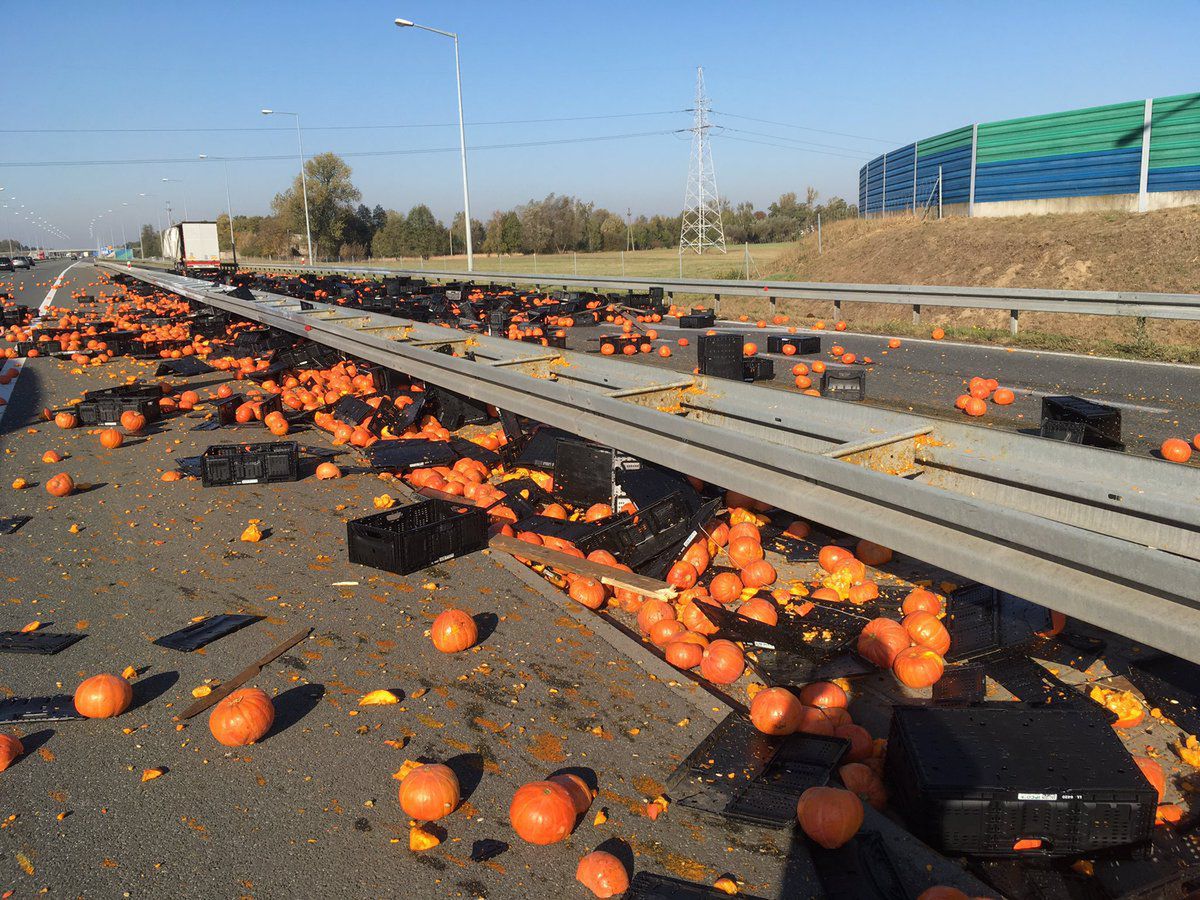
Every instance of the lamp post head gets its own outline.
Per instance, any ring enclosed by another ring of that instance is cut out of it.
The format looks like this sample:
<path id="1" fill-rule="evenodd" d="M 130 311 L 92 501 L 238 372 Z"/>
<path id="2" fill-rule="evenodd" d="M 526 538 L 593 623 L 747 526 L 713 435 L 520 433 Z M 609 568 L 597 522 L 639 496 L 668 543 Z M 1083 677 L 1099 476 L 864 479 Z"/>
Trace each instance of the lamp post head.
<path id="1" fill-rule="evenodd" d="M 269 115 L 273 113 L 273 110 L 269 109 L 261 109 L 261 114 L 265 115 Z"/>
<path id="2" fill-rule="evenodd" d="M 394 19 L 394 24 L 399 27 L 414 27 L 415 23 L 409 20 L 399 18 Z"/>
<path id="3" fill-rule="evenodd" d="M 207 158 L 207 154 L 203 153 L 199 154 L 198 158 L 202 160 Z"/>

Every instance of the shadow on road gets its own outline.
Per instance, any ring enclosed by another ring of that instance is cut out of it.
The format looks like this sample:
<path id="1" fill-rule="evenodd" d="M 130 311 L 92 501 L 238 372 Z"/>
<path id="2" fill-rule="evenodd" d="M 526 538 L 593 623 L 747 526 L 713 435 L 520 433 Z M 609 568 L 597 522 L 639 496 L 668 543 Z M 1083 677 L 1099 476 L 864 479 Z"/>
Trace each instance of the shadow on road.
<path id="1" fill-rule="evenodd" d="M 461 799 L 464 801 L 468 800 L 479 784 L 482 779 L 483 769 L 483 757 L 478 753 L 471 752 L 457 755 L 448 759 L 444 762 L 455 774 L 459 782 Z"/>
<path id="2" fill-rule="evenodd" d="M 300 721 L 318 705 L 327 690 L 321 684 L 307 684 L 292 688 L 274 697 L 275 719 L 270 730 L 260 743 L 270 739 Z"/>
<path id="3" fill-rule="evenodd" d="M 130 711 L 134 710 L 146 705 L 159 697 L 176 684 L 179 678 L 178 671 L 165 671 L 136 681 L 132 684 L 133 700 L 130 707 Z"/>

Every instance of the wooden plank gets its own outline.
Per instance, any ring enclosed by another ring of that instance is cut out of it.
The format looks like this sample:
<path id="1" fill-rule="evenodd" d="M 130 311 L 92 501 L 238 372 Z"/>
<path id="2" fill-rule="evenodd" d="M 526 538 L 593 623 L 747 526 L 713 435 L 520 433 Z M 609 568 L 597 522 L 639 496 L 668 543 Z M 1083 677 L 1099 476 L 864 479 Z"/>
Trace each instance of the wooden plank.
<path id="1" fill-rule="evenodd" d="M 563 552 L 532 544 L 503 535 L 496 535 L 489 540 L 489 548 L 500 551 L 552 567 L 557 571 L 576 574 L 595 579 L 608 586 L 630 590 L 642 595 L 668 601 L 677 597 L 677 590 L 665 582 L 572 556 Z"/>

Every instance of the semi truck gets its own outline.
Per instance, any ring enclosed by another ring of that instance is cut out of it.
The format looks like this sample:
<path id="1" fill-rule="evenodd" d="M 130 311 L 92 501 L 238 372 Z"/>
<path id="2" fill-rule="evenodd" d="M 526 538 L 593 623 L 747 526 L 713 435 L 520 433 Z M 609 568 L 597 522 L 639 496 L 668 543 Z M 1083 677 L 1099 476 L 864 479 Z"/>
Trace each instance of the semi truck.
<path id="1" fill-rule="evenodd" d="M 162 246 L 164 258 L 172 263 L 174 271 L 180 274 L 211 275 L 219 274 L 221 266 L 217 224 L 211 221 L 180 222 L 171 226 L 163 233 Z"/>

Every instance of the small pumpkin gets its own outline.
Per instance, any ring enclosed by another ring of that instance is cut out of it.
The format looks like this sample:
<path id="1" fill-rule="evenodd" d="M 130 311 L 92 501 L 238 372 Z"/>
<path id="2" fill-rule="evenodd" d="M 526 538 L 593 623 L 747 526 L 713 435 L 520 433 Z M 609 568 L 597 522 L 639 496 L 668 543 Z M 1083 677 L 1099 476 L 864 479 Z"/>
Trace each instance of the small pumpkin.
<path id="1" fill-rule="evenodd" d="M 572 773 L 560 773 L 549 777 L 548 780 L 563 787 L 571 797 L 576 810 L 577 816 L 582 816 L 587 813 L 593 800 L 593 795 L 591 789 L 581 777 Z"/>
<path id="2" fill-rule="evenodd" d="M 864 812 L 861 800 L 852 791 L 828 787 L 813 787 L 804 791 L 797 804 L 797 818 L 802 829 L 809 838 L 824 848 L 832 850 L 842 846 L 857 834 L 863 822 Z"/>
<path id="3" fill-rule="evenodd" d="M 944 672 L 945 663 L 941 655 L 930 649 L 918 646 L 914 646 L 900 652 L 893 661 L 892 670 L 897 679 L 907 687 L 918 689 L 932 686 L 939 680 Z"/>
<path id="4" fill-rule="evenodd" d="M 835 724 L 823 709 L 804 705 L 797 728 L 797 732 L 820 735 L 833 736 Z"/>
<path id="5" fill-rule="evenodd" d="M 928 612 L 919 611 L 907 615 L 901 623 L 913 642 L 919 646 L 927 647 L 944 656 L 950 647 L 950 636 L 946 628 L 936 616 Z"/>
<path id="6" fill-rule="evenodd" d="M 776 571 L 772 565 L 764 559 L 754 561 L 742 568 L 741 577 L 744 586 L 748 588 L 756 588 L 765 587 L 775 583 L 777 576 Z"/>
<path id="7" fill-rule="evenodd" d="M 130 434 L 138 434 L 146 427 L 147 421 L 145 415 L 133 410 L 127 410 L 120 415 L 120 425 Z"/>
<path id="8" fill-rule="evenodd" d="M 731 538 L 726 549 L 731 563 L 738 569 L 744 569 L 752 563 L 763 559 L 764 555 L 763 547 L 758 541 L 748 537 L 741 537 L 737 538 Z"/>
<path id="9" fill-rule="evenodd" d="M 132 702 L 133 694 L 131 684 L 124 678 L 106 673 L 92 676 L 81 683 L 77 688 L 74 695 L 74 705 L 78 713 L 87 718 L 109 718 L 117 716 L 126 711 Z"/>
<path id="10" fill-rule="evenodd" d="M 848 704 L 848 696 L 842 687 L 832 682 L 824 681 L 818 681 L 805 685 L 800 692 L 800 702 L 805 705 L 821 708 L 846 708 Z"/>
<path id="11" fill-rule="evenodd" d="M 421 821 L 433 821 L 448 815 L 457 808 L 461 799 L 460 783 L 453 770 L 442 764 L 423 764 L 410 771 L 402 780 L 399 791 L 399 801 L 404 812 L 412 818 Z"/>
<path id="12" fill-rule="evenodd" d="M 893 620 L 881 617 L 873 620 L 864 627 L 857 641 L 857 652 L 865 659 L 880 668 L 891 668 L 898 654 L 909 647 L 911 642 L 907 632 L 901 624 Z"/>
<path id="13" fill-rule="evenodd" d="M 676 667 L 685 670 L 690 670 L 700 664 L 703 658 L 704 646 L 689 640 L 677 638 L 667 644 L 664 652 L 667 662 Z"/>
<path id="14" fill-rule="evenodd" d="M 99 439 L 102 446 L 107 449 L 115 449 L 121 447 L 123 443 L 123 436 L 121 432 L 113 428 L 109 428 L 101 431 Z"/>
<path id="15" fill-rule="evenodd" d="M 266 735 L 274 721 L 275 712 L 272 700 L 265 692 L 257 688 L 243 688 L 235 691 L 223 699 L 213 708 L 209 718 L 210 731 L 220 744 L 227 746 L 247 746 L 256 742 Z"/>
<path id="16" fill-rule="evenodd" d="M 580 577 L 572 582 L 569 589 L 569 595 L 572 599 L 590 609 L 600 609 L 605 603 L 607 596 L 607 590 L 601 582 L 595 579 Z"/>
<path id="17" fill-rule="evenodd" d="M 324 462 L 318 465 L 315 475 L 318 480 L 327 480 L 340 478 L 342 475 L 340 468 L 335 464 L 331 462 Z"/>
<path id="18" fill-rule="evenodd" d="M 5 734 L 0 734 L 0 772 L 6 770 L 12 763 L 15 759 L 24 753 L 24 748 L 22 743 L 17 737 Z"/>
<path id="19" fill-rule="evenodd" d="M 826 545 L 821 548 L 818 554 L 818 564 L 827 572 L 832 573 L 836 568 L 838 563 L 843 560 L 852 559 L 853 555 L 849 550 L 835 545 Z"/>
<path id="20" fill-rule="evenodd" d="M 529 843 L 537 845 L 548 845 L 562 840 L 569 835 L 577 819 L 576 807 L 570 793 L 560 784 L 548 780 L 526 783 L 516 791 L 510 804 L 510 822 L 517 835 Z"/>
<path id="21" fill-rule="evenodd" d="M 700 665 L 700 673 L 706 679 L 716 684 L 730 684 L 740 677 L 745 667 L 744 653 L 739 646 L 731 641 L 720 639 L 710 643 L 704 652 Z"/>
<path id="22" fill-rule="evenodd" d="M 722 605 L 727 605 L 738 599 L 743 588 L 743 583 L 737 574 L 730 572 L 723 572 L 716 575 L 709 584 L 710 595 Z"/>
<path id="23" fill-rule="evenodd" d="M 850 741 L 850 747 L 845 757 L 847 762 L 861 762 L 872 755 L 873 747 L 873 740 L 869 732 L 861 726 L 851 723 L 834 726 L 834 736 Z"/>
<path id="24" fill-rule="evenodd" d="M 757 596 L 746 601 L 739 606 L 737 612 L 745 617 L 756 620 L 768 625 L 774 626 L 778 624 L 778 611 L 776 606 L 769 601 Z"/>
<path id="25" fill-rule="evenodd" d="M 629 889 L 630 883 L 628 874 L 624 866 L 617 857 L 607 852 L 597 850 L 584 856 L 577 866 L 576 879 L 591 891 L 597 898 L 611 898 L 624 893 Z"/>
<path id="26" fill-rule="evenodd" d="M 886 806 L 887 798 L 887 791 L 881 779 L 872 769 L 860 762 L 851 762 L 841 766 L 838 771 L 839 776 L 844 786 L 874 808 L 881 811 Z"/>
<path id="27" fill-rule="evenodd" d="M 784 687 L 771 687 L 758 692 L 751 701 L 749 713 L 750 719 L 755 728 L 764 734 L 780 736 L 794 734 L 798 729 L 803 713 L 803 705 L 793 692 Z"/>
<path id="28" fill-rule="evenodd" d="M 78 424 L 78 419 L 76 415 L 70 412 L 65 411 L 55 414 L 54 421 L 58 428 L 66 430 L 76 428 Z"/>
<path id="29" fill-rule="evenodd" d="M 431 638 L 435 648 L 444 653 L 453 653 L 462 651 L 474 646 L 478 639 L 478 629 L 473 618 L 465 612 L 452 608 L 444 611 L 436 617 L 431 628 Z"/>
<path id="30" fill-rule="evenodd" d="M 856 544 L 855 556 L 867 565 L 878 567 L 891 561 L 894 555 L 892 550 L 879 544 L 863 539 Z"/>
<path id="31" fill-rule="evenodd" d="M 663 649 L 673 640 L 687 631 L 686 625 L 676 620 L 663 618 L 656 622 L 649 631 L 650 640 L 656 647 Z"/>
<path id="32" fill-rule="evenodd" d="M 922 611 L 938 615 L 942 610 L 942 603 L 937 595 L 923 588 L 918 587 L 911 590 L 902 603 L 902 611 L 905 616 Z"/>
<path id="33" fill-rule="evenodd" d="M 65 497 L 71 495 L 75 489 L 75 485 L 70 475 L 66 473 L 58 473 L 46 481 L 46 489 L 48 493 L 55 497 Z"/>
<path id="34" fill-rule="evenodd" d="M 674 607 L 669 603 L 651 597 L 643 603 L 637 615 L 637 624 L 642 634 L 649 634 L 654 625 L 664 619 L 676 619 L 676 613 Z"/>

